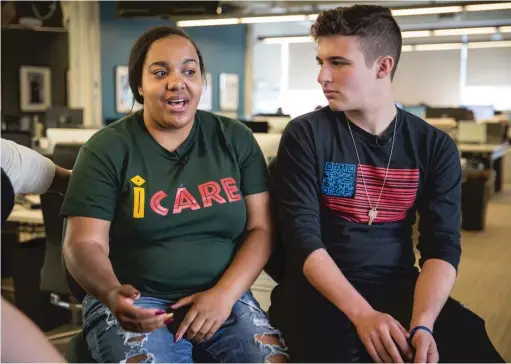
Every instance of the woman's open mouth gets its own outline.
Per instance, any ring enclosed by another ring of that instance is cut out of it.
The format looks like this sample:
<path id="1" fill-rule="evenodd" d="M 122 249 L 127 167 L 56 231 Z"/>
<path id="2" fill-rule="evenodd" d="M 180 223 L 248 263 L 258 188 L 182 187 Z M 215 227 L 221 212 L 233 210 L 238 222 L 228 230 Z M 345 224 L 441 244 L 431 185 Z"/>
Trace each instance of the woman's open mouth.
<path id="1" fill-rule="evenodd" d="M 185 111 L 189 102 L 187 99 L 182 98 L 180 99 L 169 99 L 165 102 L 167 106 L 167 110 L 171 111 L 172 112 L 181 112 Z"/>

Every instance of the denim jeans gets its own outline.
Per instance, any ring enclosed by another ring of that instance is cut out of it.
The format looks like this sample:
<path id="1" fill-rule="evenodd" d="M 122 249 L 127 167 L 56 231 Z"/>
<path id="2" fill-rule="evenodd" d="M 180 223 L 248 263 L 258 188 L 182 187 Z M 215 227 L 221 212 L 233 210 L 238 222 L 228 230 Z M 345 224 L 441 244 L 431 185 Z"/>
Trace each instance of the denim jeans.
<path id="1" fill-rule="evenodd" d="M 134 361 L 142 363 L 153 363 L 168 362 L 177 363 L 198 361 L 205 362 L 265 362 L 273 355 L 281 354 L 287 356 L 287 349 L 280 332 L 271 326 L 265 313 L 249 290 L 233 306 L 231 314 L 219 330 L 210 339 L 199 344 L 190 342 L 184 338 L 174 344 L 174 335 L 169 328 L 165 327 L 149 333 L 138 333 L 128 332 L 121 328 L 111 311 L 100 302 L 91 296 L 87 296 L 83 301 L 84 333 L 92 357 L 99 362 L 116 362 L 127 363 L 130 358 Z M 144 296 L 135 301 L 136 306 L 145 308 L 165 310 L 174 302 Z M 261 335 L 266 335 L 279 338 L 281 345 L 273 345 L 264 343 L 259 340 Z"/>

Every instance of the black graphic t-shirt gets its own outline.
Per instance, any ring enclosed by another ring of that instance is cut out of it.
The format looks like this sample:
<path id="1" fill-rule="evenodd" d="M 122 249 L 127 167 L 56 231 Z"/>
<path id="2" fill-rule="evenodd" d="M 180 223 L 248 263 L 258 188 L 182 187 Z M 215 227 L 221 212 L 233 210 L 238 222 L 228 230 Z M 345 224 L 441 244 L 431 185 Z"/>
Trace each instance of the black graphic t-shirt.
<path id="1" fill-rule="evenodd" d="M 360 166 L 344 113 L 334 112 L 327 107 L 299 117 L 290 122 L 283 134 L 274 169 L 274 177 L 280 229 L 291 273 L 302 275 L 304 260 L 316 249 L 325 248 L 349 280 L 372 279 L 389 275 L 416 274 L 412 240 L 412 228 L 418 211 L 420 216 L 419 227 L 420 235 L 418 248 L 421 254 L 421 265 L 426 259 L 435 258 L 447 261 L 457 269 L 460 257 L 460 226 L 461 172 L 459 152 L 454 142 L 448 135 L 417 117 L 400 109 L 396 119 L 379 138 L 352 124 L 352 131 L 360 159 Z M 368 225 L 370 209 L 377 206 L 378 213 L 372 224 Z M 388 172 L 387 165 L 391 149 L 394 127 L 396 127 L 396 137 Z"/>

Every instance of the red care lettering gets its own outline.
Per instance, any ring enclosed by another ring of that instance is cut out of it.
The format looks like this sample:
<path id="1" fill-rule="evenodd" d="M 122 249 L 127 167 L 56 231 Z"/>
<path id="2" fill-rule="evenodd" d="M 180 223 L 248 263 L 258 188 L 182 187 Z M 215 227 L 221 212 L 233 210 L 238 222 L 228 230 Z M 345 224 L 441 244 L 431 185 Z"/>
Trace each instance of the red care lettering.
<path id="1" fill-rule="evenodd" d="M 199 185 L 197 189 L 200 195 L 200 199 L 202 206 L 197 201 L 190 191 L 185 187 L 181 187 L 177 189 L 174 202 L 173 210 L 173 214 L 179 214 L 188 209 L 192 211 L 198 210 L 202 208 L 208 208 L 212 206 L 214 202 L 218 204 L 224 204 L 228 202 L 232 202 L 241 201 L 242 198 L 234 178 L 225 178 L 220 180 L 220 183 L 213 181 L 206 182 Z M 170 210 L 162 205 L 163 200 L 167 197 L 167 193 L 160 190 L 151 197 L 150 204 L 151 209 L 156 213 L 162 216 L 166 216 Z M 227 198 L 222 196 L 222 190 Z"/>
<path id="2" fill-rule="evenodd" d="M 220 195 L 221 190 L 220 185 L 216 182 L 207 182 L 198 186 L 199 191 L 201 196 L 204 208 L 211 207 L 213 200 L 221 204 L 226 203 L 226 200 L 222 197 Z"/>
<path id="3" fill-rule="evenodd" d="M 232 178 L 231 177 L 229 178 L 225 178 L 220 180 L 221 183 L 227 195 L 229 202 L 240 201 L 242 196 L 238 193 L 237 195 L 238 189 L 236 185 L 236 181 Z"/>

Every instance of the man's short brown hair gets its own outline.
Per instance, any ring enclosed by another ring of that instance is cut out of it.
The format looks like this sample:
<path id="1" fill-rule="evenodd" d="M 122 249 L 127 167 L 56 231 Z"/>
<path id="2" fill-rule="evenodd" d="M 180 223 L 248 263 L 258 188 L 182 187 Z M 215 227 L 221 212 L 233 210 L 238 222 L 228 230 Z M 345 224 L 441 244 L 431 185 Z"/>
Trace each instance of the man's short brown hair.
<path id="1" fill-rule="evenodd" d="M 385 7 L 370 5 L 356 5 L 349 7 L 343 7 L 322 11 L 318 16 L 315 22 L 311 27 L 311 35 L 317 41 L 318 37 L 339 35 L 348 36 L 354 36 L 358 37 L 361 50 L 365 58 L 366 64 L 369 68 L 377 58 L 383 56 L 391 56 L 394 60 L 394 66 L 391 72 L 391 78 L 393 78 L 400 57 L 402 44 L 402 38 L 400 29 L 397 23 L 393 17 L 389 8 Z"/>

